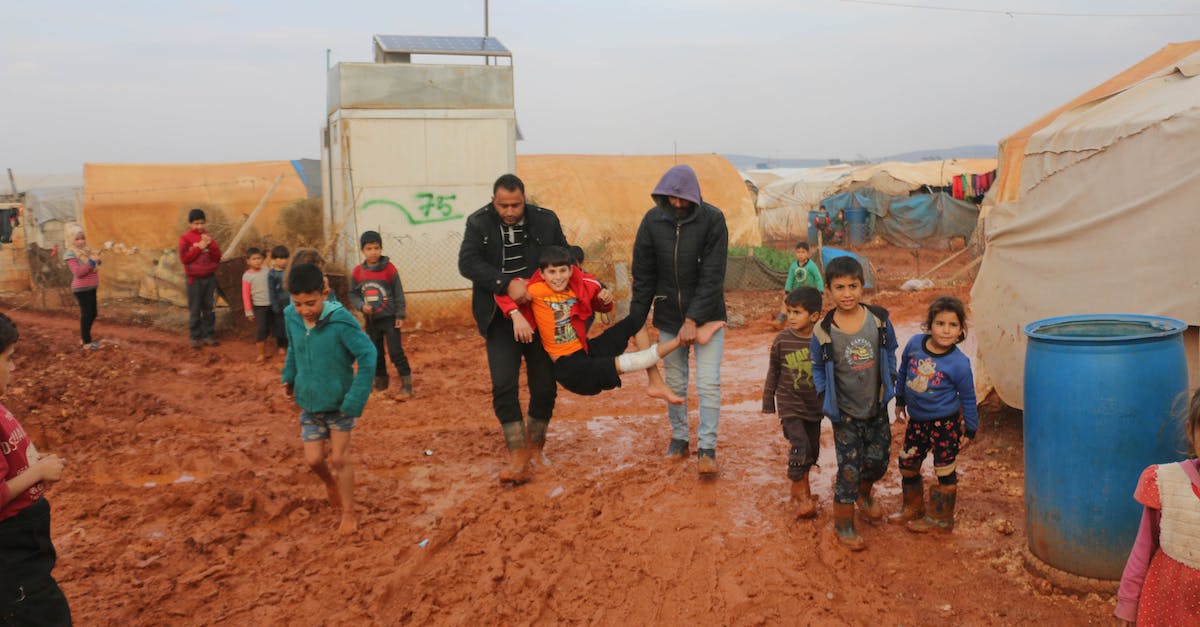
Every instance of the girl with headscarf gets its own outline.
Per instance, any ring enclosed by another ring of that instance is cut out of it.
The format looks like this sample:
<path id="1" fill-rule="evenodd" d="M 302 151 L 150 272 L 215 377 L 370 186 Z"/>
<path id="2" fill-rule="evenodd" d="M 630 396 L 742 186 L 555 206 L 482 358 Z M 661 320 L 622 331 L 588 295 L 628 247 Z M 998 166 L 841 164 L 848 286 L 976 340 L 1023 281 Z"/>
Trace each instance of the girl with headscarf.
<path id="1" fill-rule="evenodd" d="M 92 326 L 98 314 L 97 291 L 99 281 L 98 270 L 101 263 L 98 252 L 94 251 L 87 246 L 85 234 L 82 227 L 73 223 L 65 227 L 65 246 L 66 250 L 65 261 L 72 274 L 71 289 L 80 306 L 80 330 L 83 350 L 95 350 L 100 348 L 101 344 L 93 340 L 91 333 Z"/>

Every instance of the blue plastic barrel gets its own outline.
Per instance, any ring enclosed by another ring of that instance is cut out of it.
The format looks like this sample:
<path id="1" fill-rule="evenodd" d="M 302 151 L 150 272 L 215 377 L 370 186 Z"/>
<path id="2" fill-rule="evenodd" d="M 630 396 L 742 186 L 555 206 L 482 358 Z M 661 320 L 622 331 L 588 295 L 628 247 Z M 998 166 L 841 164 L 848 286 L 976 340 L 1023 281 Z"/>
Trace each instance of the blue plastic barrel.
<path id="1" fill-rule="evenodd" d="M 868 211 L 864 208 L 845 208 L 844 213 L 846 224 L 848 242 L 852 244 L 861 244 L 866 243 Z"/>
<path id="2" fill-rule="evenodd" d="M 1040 320 L 1024 327 L 1028 338 L 1024 371 L 1024 436 L 1026 528 L 1029 550 L 1048 565 L 1081 576 L 1107 580 L 1119 580 L 1137 532 L 1143 508 L 1132 497 L 1140 472 L 1149 465 L 1181 460 L 1187 447 L 1179 417 L 1187 394 L 1187 367 L 1182 334 L 1187 324 L 1171 318 L 1116 314 L 1064 316 Z"/>

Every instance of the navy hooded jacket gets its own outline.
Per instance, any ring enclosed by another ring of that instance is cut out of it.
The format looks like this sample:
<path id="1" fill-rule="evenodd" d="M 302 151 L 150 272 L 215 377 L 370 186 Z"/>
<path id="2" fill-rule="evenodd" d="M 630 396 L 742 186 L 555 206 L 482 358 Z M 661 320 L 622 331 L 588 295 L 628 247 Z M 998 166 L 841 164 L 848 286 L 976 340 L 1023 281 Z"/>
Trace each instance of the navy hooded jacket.
<path id="1" fill-rule="evenodd" d="M 632 265 L 633 278 L 630 317 L 643 322 L 654 304 L 653 325 L 660 330 L 677 335 L 686 317 L 698 325 L 727 318 L 723 290 L 728 251 L 728 231 L 724 215 L 718 208 L 703 202 L 697 177 L 691 166 L 677 165 L 667 171 L 653 191 L 655 206 L 645 214 L 635 238 Z M 694 206 L 690 214 L 680 218 L 667 199 L 672 196 L 690 201 Z"/>

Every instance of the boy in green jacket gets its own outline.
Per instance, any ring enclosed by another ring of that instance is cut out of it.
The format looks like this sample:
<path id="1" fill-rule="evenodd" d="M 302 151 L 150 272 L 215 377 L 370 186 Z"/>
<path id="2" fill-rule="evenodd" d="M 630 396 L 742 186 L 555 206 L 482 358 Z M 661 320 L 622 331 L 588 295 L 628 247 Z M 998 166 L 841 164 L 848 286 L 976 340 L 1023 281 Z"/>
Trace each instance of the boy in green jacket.
<path id="1" fill-rule="evenodd" d="M 357 530 L 352 489 L 354 480 L 350 454 L 351 432 L 367 401 L 372 385 L 377 355 L 374 345 L 355 319 L 339 302 L 325 299 L 328 291 L 322 271 L 313 264 L 299 264 L 292 268 L 286 279 L 293 303 L 285 308 L 284 316 L 289 348 L 282 374 L 285 389 L 301 409 L 300 421 L 305 461 L 324 483 L 331 503 L 343 511 L 338 533 L 349 534 Z"/>

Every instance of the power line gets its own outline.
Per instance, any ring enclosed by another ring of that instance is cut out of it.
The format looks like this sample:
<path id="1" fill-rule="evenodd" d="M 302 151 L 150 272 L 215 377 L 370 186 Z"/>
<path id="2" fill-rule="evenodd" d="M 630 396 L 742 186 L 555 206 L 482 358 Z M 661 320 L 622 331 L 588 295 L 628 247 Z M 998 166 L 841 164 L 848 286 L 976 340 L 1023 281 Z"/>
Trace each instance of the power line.
<path id="1" fill-rule="evenodd" d="M 1200 16 L 1200 12 L 1148 13 L 1087 13 L 1032 11 L 992 9 L 963 8 L 903 3 L 886 2 L 874 0 L 839 0 L 842 2 L 890 7 L 953 12 L 1007 15 L 1008 17 L 1022 16 L 1055 17 L 1094 17 L 1117 18 L 1143 18 Z"/>

